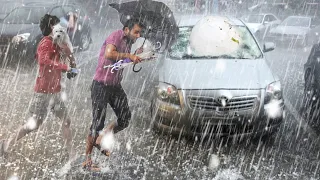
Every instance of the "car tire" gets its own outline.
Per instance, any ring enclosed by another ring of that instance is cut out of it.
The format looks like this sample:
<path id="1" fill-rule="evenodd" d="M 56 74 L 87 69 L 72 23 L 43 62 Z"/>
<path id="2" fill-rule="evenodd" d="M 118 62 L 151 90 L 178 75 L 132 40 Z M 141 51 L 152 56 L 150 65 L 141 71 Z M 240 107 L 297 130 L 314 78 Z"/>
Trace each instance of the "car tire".
<path id="1" fill-rule="evenodd" d="M 80 49 L 83 51 L 85 51 L 89 49 L 91 43 L 91 39 L 90 35 L 86 33 L 87 34 L 82 34 L 80 37 Z"/>

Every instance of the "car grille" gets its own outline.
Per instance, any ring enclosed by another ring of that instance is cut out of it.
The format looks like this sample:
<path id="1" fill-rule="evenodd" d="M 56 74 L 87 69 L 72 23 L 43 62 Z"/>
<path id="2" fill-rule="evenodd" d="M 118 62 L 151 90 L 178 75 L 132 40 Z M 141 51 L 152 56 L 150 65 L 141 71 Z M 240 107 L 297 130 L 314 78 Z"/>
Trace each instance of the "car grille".
<path id="1" fill-rule="evenodd" d="M 257 96 L 255 96 L 233 97 L 232 99 L 228 100 L 224 107 L 217 99 L 210 97 L 205 97 L 189 96 L 189 99 L 190 107 L 196 109 L 214 110 L 225 111 L 237 111 L 250 110 L 254 108 L 257 98 Z"/>

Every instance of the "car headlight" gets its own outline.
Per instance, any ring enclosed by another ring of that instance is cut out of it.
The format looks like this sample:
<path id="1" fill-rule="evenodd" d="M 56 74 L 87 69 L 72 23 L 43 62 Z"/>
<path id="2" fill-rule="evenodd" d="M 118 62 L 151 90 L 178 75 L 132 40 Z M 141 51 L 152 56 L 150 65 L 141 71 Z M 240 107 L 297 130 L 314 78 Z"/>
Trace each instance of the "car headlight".
<path id="1" fill-rule="evenodd" d="M 270 84 L 266 87 L 265 104 L 271 101 L 272 100 L 281 100 L 283 98 L 282 95 L 281 85 L 280 81 L 275 81 L 277 82 L 274 82 Z"/>
<path id="2" fill-rule="evenodd" d="M 12 42 L 18 44 L 21 42 L 27 42 L 30 36 L 30 33 L 22 33 L 24 34 L 19 34 L 13 37 Z"/>
<path id="3" fill-rule="evenodd" d="M 174 86 L 169 84 L 160 82 L 158 86 L 156 87 L 157 89 L 157 95 L 160 100 L 170 103 L 179 105 L 180 103 L 180 101 L 178 91 Z"/>

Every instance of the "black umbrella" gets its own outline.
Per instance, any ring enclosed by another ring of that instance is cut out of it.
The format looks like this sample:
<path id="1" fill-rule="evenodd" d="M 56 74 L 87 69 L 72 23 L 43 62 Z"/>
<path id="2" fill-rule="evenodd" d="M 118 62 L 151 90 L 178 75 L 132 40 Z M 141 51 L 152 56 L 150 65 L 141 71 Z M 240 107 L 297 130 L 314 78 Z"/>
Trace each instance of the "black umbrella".
<path id="1" fill-rule="evenodd" d="M 170 8 L 165 4 L 161 2 L 150 0 L 140 0 L 136 1 L 132 1 L 118 4 L 116 3 L 109 4 L 110 6 L 118 11 L 120 15 L 120 21 L 123 25 L 128 20 L 132 18 L 138 18 L 142 23 L 146 25 L 146 30 L 144 34 L 145 40 L 148 39 L 154 44 L 158 44 L 159 43 L 166 48 L 175 38 L 179 30 L 173 14 Z M 137 71 L 134 72 L 139 72 L 139 70 Z M 143 46 L 145 42 L 144 40 Z"/>

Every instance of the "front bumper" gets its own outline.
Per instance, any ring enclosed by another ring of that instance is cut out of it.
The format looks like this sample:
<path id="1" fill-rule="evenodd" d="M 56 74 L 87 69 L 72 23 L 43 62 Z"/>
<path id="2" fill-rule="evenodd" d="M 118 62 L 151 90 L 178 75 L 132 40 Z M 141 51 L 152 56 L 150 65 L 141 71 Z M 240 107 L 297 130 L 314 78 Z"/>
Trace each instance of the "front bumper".
<path id="1" fill-rule="evenodd" d="M 261 99 L 258 96 L 253 109 L 242 110 L 218 111 L 216 109 L 208 110 L 204 110 L 191 108 L 187 99 L 188 98 L 181 98 L 182 104 L 180 105 L 171 104 L 157 99 L 154 101 L 152 113 L 154 111 L 155 121 L 154 126 L 158 129 L 167 133 L 172 134 L 197 135 L 205 135 L 228 136 L 247 135 L 259 133 L 272 130 L 279 127 L 284 116 L 285 112 L 283 101 L 279 101 L 277 105 L 277 115 L 271 117 L 267 114 L 266 108 L 268 108 Z"/>

